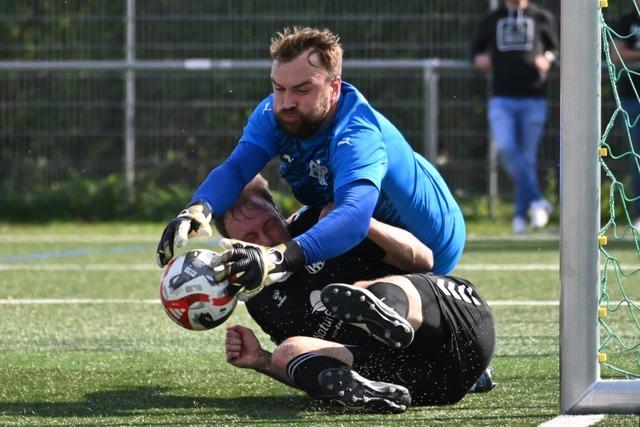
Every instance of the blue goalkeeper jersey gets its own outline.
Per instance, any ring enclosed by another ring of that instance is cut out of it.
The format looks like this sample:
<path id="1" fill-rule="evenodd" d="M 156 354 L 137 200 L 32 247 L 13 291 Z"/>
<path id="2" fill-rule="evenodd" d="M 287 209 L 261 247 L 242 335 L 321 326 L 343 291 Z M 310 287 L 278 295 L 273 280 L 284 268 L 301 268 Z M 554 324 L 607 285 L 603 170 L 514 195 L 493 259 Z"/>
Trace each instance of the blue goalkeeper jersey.
<path id="1" fill-rule="evenodd" d="M 329 123 L 308 139 L 298 139 L 288 136 L 278 127 L 273 110 L 273 95 L 268 96 L 259 104 L 250 117 L 240 141 L 257 145 L 271 157 L 280 156 L 280 174 L 290 185 L 294 196 L 302 203 L 311 206 L 323 206 L 334 200 L 334 189 L 359 181 L 365 180 L 378 187 L 379 195 L 372 217 L 386 223 L 408 229 L 434 252 L 434 273 L 447 274 L 453 269 L 463 251 L 465 236 L 465 224 L 459 207 L 442 177 L 430 163 L 414 151 L 396 127 L 370 105 L 362 94 L 351 84 L 343 82 L 337 111 Z"/>

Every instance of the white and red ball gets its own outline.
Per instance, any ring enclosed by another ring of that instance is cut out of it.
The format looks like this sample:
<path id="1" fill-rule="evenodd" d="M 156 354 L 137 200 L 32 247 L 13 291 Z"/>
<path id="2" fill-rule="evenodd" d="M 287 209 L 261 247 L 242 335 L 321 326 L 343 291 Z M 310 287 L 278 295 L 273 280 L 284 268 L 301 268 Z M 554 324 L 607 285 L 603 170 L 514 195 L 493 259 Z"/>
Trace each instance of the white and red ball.
<path id="1" fill-rule="evenodd" d="M 215 279 L 212 263 L 219 255 L 212 251 L 204 249 L 197 249 L 185 253 L 172 260 L 165 268 L 161 279 L 160 294 L 162 303 L 168 316 L 182 327 L 193 330 L 206 330 L 214 328 L 224 322 L 232 313 L 237 303 L 238 286 L 230 285 L 226 280 L 218 283 Z"/>

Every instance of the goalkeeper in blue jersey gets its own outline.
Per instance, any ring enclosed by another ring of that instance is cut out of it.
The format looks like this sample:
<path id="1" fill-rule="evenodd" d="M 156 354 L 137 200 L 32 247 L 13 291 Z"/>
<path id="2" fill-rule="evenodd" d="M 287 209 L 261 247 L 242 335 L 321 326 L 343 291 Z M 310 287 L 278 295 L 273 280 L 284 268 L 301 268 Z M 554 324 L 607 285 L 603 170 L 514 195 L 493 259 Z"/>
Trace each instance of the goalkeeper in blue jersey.
<path id="1" fill-rule="evenodd" d="M 176 247 L 184 246 L 190 237 L 211 235 L 210 221 L 213 216 L 223 215 L 236 199 L 245 185 L 275 156 L 281 157 L 280 174 L 290 184 L 294 197 L 307 206 L 324 206 L 333 201 L 335 208 L 312 228 L 291 240 L 272 248 L 248 246 L 239 241 L 223 255 L 229 267 L 225 274 L 241 276 L 237 281 L 250 290 L 279 281 L 283 275 L 319 261 L 333 258 L 356 246 L 367 234 L 371 217 L 408 230 L 432 250 L 434 262 L 430 270 L 438 274 L 447 274 L 453 270 L 463 250 L 465 238 L 464 220 L 459 207 L 441 176 L 431 164 L 413 150 L 402 135 L 389 120 L 370 106 L 362 94 L 352 85 L 341 80 L 342 54 L 339 38 L 326 29 L 295 28 L 285 30 L 272 39 L 270 50 L 273 61 L 271 76 L 273 92 L 258 105 L 251 115 L 237 146 L 226 161 L 214 169 L 196 191 L 189 206 L 168 224 L 162 235 L 157 251 L 159 266 L 166 265 L 174 255 Z"/>

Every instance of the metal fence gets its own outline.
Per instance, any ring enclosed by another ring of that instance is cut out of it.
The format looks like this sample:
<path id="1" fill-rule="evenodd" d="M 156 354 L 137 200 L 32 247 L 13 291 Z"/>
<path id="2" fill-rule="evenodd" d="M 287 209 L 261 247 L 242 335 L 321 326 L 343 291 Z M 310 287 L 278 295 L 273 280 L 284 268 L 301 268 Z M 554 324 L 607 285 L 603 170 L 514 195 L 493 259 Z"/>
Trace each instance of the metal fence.
<path id="1" fill-rule="evenodd" d="M 18 191 L 36 182 L 54 186 L 71 175 L 101 178 L 114 173 L 125 173 L 129 180 L 150 178 L 161 185 L 180 182 L 193 187 L 231 151 L 252 108 L 270 91 L 265 50 L 272 33 L 286 25 L 328 26 L 341 35 L 346 54 L 344 79 L 355 83 L 373 105 L 396 124 L 416 149 L 433 160 L 458 195 L 510 194 L 510 180 L 499 179 L 500 186 L 492 189 L 490 175 L 498 173 L 497 165 L 488 161 L 489 139 L 486 122 L 486 77 L 472 70 L 468 62 L 469 43 L 486 9 L 498 2 L 416 0 L 397 2 L 383 0 L 321 1 L 197 1 L 139 0 L 76 2 L 37 0 L 26 2 L 0 2 L 0 34 L 13 42 L 0 45 L 0 183 Z M 539 156 L 540 176 L 556 180 L 558 159 L 558 78 L 555 72 L 551 80 L 549 120 Z M 559 5 L 550 0 L 538 2 L 557 12 Z"/>

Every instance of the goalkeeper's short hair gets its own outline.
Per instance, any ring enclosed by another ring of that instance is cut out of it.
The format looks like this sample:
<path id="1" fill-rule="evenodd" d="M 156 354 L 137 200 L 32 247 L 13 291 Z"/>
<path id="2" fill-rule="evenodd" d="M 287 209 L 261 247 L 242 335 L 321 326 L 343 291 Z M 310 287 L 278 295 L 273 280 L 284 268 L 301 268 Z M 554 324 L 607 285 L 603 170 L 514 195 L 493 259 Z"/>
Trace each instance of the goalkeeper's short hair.
<path id="1" fill-rule="evenodd" d="M 278 211 L 280 210 L 276 205 L 272 194 L 269 188 L 268 182 L 261 174 L 257 174 L 244 188 L 237 199 L 225 213 L 221 214 L 215 214 L 214 219 L 214 223 L 216 228 L 221 235 L 226 238 L 230 238 L 224 222 L 224 216 L 227 212 L 233 216 L 242 208 L 246 207 L 251 210 L 260 208 L 261 207 L 251 200 L 251 196 L 258 196 L 264 200 Z"/>

